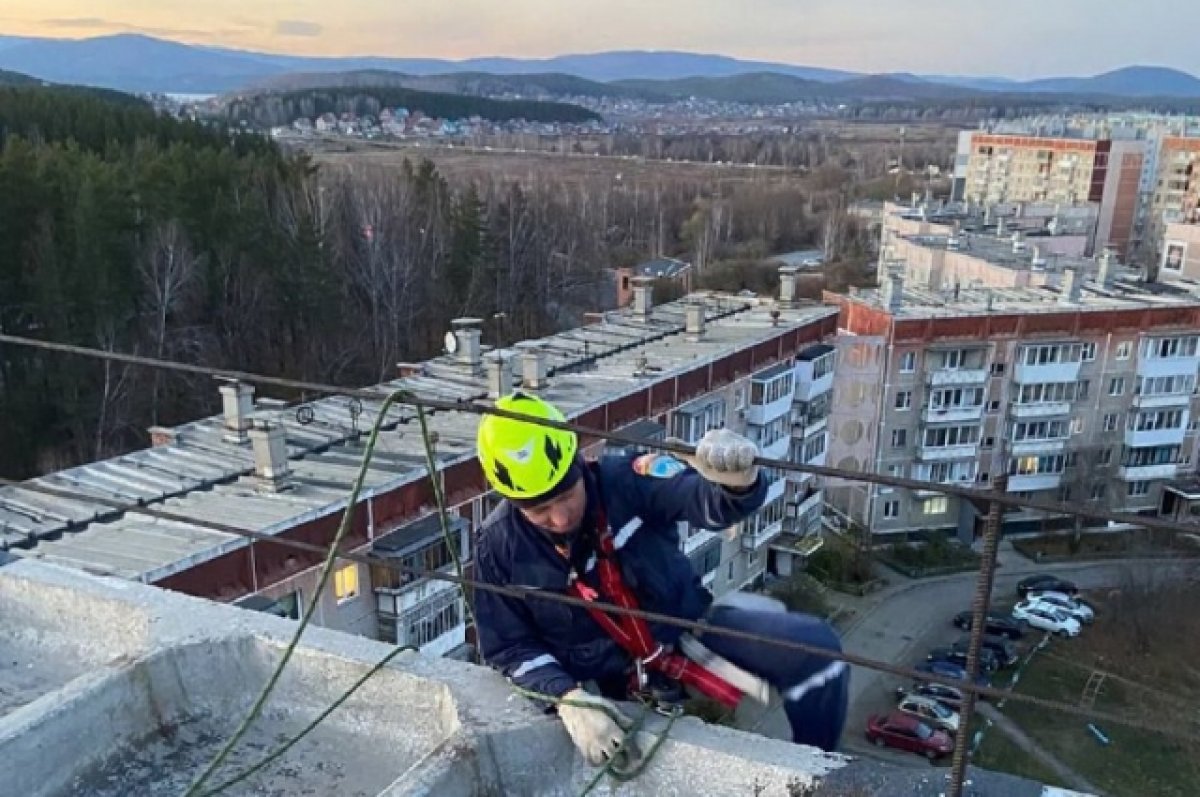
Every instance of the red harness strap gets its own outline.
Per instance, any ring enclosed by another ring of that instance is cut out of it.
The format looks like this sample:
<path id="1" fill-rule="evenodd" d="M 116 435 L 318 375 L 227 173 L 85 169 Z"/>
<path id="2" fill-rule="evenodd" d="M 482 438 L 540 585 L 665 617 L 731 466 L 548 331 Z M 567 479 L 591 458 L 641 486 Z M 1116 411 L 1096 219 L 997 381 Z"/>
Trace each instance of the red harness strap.
<path id="1" fill-rule="evenodd" d="M 738 704 L 742 695 L 740 690 L 720 677 L 679 653 L 671 652 L 654 640 L 645 621 L 641 618 L 629 615 L 609 615 L 593 605 L 587 608 L 592 617 L 635 661 L 640 671 L 645 668 L 659 672 L 668 678 L 693 687 L 710 698 L 732 709 Z M 598 537 L 597 568 L 603 596 L 616 605 L 628 609 L 638 609 L 637 601 L 625 584 L 615 557 L 616 553 L 613 537 L 602 512 L 597 519 Z M 579 597 L 593 604 L 600 595 L 577 576 L 571 582 L 570 589 Z"/>

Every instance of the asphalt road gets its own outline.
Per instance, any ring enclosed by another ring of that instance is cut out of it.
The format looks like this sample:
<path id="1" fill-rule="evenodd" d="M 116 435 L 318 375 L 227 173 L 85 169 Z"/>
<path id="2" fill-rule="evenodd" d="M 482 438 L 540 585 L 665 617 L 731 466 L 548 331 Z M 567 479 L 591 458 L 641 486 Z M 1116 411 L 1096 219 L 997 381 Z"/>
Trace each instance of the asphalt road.
<path id="1" fill-rule="evenodd" d="M 842 634 L 845 651 L 902 666 L 912 666 L 922 659 L 930 648 L 956 639 L 964 633 L 951 624 L 952 615 L 969 607 L 975 585 L 975 572 L 896 584 L 866 600 L 855 623 Z M 1035 565 L 1015 555 L 1001 556 L 1001 566 L 996 573 L 991 605 L 1007 609 L 1016 599 L 1016 582 L 1031 573 L 1050 572 L 1065 575 L 1084 591 L 1118 587 L 1129 578 L 1167 580 L 1182 578 L 1197 572 L 1196 562 L 1165 560 L 1147 560 L 1059 565 Z M 912 754 L 874 748 L 862 736 L 867 716 L 895 705 L 894 688 L 906 683 L 893 676 L 855 666 L 851 679 L 851 704 L 842 746 L 845 752 L 868 755 L 901 765 L 929 767 L 923 759 Z M 783 712 L 775 705 L 765 713 L 749 711 L 739 718 L 739 725 L 776 738 L 791 738 Z"/>

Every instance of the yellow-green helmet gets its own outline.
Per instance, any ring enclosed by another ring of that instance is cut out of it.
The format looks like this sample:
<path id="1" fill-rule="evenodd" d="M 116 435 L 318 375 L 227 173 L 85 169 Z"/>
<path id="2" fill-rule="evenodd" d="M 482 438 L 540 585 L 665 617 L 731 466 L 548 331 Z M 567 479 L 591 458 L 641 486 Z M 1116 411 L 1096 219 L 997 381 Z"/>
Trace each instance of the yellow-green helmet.
<path id="1" fill-rule="evenodd" d="M 576 433 L 487 414 L 479 425 L 477 435 L 477 454 L 486 478 L 496 491 L 509 498 L 519 500 L 535 499 L 550 492 L 566 475 L 575 458 L 578 446 Z M 536 396 L 518 391 L 495 402 L 495 408 L 531 417 L 562 422 L 566 419 L 556 407 Z"/>

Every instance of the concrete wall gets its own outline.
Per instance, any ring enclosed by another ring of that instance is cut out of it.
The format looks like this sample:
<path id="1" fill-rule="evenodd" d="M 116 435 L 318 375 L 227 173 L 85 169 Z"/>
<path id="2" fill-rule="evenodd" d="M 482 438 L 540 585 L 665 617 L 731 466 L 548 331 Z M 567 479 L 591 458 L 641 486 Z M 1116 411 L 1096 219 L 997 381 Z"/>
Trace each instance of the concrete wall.
<path id="1" fill-rule="evenodd" d="M 87 660 L 87 665 L 44 683 L 19 707 L 0 706 L 0 761 L 5 762 L 5 792 L 31 797 L 179 795 L 229 735 L 277 663 L 296 626 L 288 621 L 120 580 L 99 578 L 29 560 L 0 566 L 0 648 L 17 639 L 42 638 L 46 662 Z M 575 750 L 560 722 L 512 694 L 498 673 L 468 664 L 406 652 L 372 677 L 305 740 L 249 781 L 257 791 L 285 794 L 359 794 L 383 797 L 577 794 L 595 772 Z M 830 754 L 685 718 L 675 725 L 657 757 L 638 778 L 624 785 L 601 784 L 598 794 L 643 795 L 754 794 L 766 797 L 855 795 L 928 797 L 945 792 L 945 783 L 926 768 L 901 768 Z M 214 787 L 257 760 L 295 732 L 388 653 L 389 646 L 313 627 L 299 644 L 268 707 L 242 745 L 208 785 Z M 972 768 L 968 776 L 973 797 L 1040 797 L 1047 793 L 1041 784 Z M 650 717 L 647 729 L 661 729 L 662 717 Z"/>

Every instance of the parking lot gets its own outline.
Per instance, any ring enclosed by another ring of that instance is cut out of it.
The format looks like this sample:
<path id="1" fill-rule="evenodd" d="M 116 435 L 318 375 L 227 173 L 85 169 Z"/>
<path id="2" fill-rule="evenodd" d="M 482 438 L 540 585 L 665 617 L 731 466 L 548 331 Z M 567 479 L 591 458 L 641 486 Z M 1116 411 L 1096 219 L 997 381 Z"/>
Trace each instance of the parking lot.
<path id="1" fill-rule="evenodd" d="M 902 666 L 912 666 L 924 660 L 931 648 L 956 642 L 967 633 L 953 626 L 953 615 L 969 608 L 974 588 L 974 572 L 922 581 L 900 582 L 863 605 L 856 623 L 842 633 L 846 651 Z M 1154 572 L 1159 579 L 1188 572 L 1188 564 L 1151 560 L 1111 563 L 1086 563 L 1040 569 L 1010 551 L 1003 551 L 993 590 L 992 612 L 1006 613 L 1017 600 L 1016 585 L 1023 578 L 1035 572 L 1053 572 L 1077 584 L 1085 598 L 1090 593 L 1119 585 L 1124 578 Z M 912 682 L 855 666 L 851 681 L 851 705 L 841 748 L 847 752 L 871 756 L 901 765 L 928 768 L 931 764 L 914 753 L 876 747 L 867 741 L 864 732 L 868 716 L 896 706 L 896 688 Z M 776 738 L 791 738 L 783 713 L 775 707 L 764 715 L 739 717 L 739 725 Z M 1023 653 L 1044 634 L 1036 632 L 1027 634 L 1018 651 Z M 1012 670 L 1002 670 L 992 685 L 1006 687 L 1005 674 Z M 1070 639 L 1054 645 L 1069 649 Z"/>

